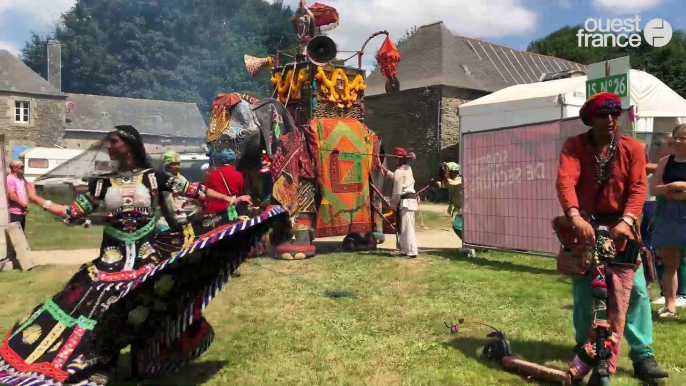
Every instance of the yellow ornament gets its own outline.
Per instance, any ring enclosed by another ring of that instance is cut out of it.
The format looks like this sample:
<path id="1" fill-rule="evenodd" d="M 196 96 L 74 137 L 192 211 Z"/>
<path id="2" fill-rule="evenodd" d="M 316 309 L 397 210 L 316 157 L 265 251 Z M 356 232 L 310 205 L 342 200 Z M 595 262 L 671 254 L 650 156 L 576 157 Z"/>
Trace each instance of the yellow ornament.
<path id="1" fill-rule="evenodd" d="M 272 84 L 275 85 L 278 95 L 278 99 L 281 103 L 285 103 L 289 100 L 297 100 L 301 99 L 302 86 L 310 80 L 307 68 L 303 68 L 297 72 L 297 79 L 294 79 L 294 74 L 293 70 L 289 70 L 283 78 L 281 72 L 275 72 L 271 79 Z M 292 80 L 295 80 L 294 85 Z"/>
<path id="2" fill-rule="evenodd" d="M 146 242 L 141 245 L 141 246 L 139 250 L 139 258 L 144 259 L 148 258 L 154 251 L 150 243 Z"/>
<path id="3" fill-rule="evenodd" d="M 41 336 L 42 332 L 42 329 L 37 325 L 32 325 L 23 331 L 22 336 L 22 342 L 26 344 L 31 345 L 35 343 Z"/>
<path id="4" fill-rule="evenodd" d="M 160 279 L 155 282 L 154 286 L 154 290 L 156 294 L 161 296 L 165 294 L 171 290 L 174 284 L 174 280 L 173 280 L 171 275 L 163 275 Z"/>
<path id="5" fill-rule="evenodd" d="M 57 351 L 63 344 L 63 339 L 61 339 L 56 343 L 49 349 L 48 353 L 52 353 Z"/>
<path id="6" fill-rule="evenodd" d="M 133 310 L 129 312 L 128 317 L 128 323 L 136 325 L 143 323 L 147 318 L 149 312 L 148 309 L 142 306 L 138 306 Z"/>
<path id="7" fill-rule="evenodd" d="M 101 259 L 104 263 L 111 264 L 113 264 L 122 260 L 123 259 L 123 255 L 122 253 L 118 248 L 114 247 L 109 247 L 104 250 L 103 255 Z"/>
<path id="8" fill-rule="evenodd" d="M 316 76 L 315 77 L 320 83 L 319 89 L 329 102 L 336 103 L 337 104 L 338 108 L 351 107 L 353 101 L 357 100 L 359 91 L 366 89 L 366 85 L 364 83 L 364 79 L 359 73 L 351 83 L 342 67 L 333 71 L 330 80 L 326 75 L 322 67 L 318 67 Z M 340 95 L 336 88 L 336 84 L 339 79 L 343 81 L 343 86 Z M 346 102 L 345 105 L 341 103 L 337 103 L 340 99 L 340 101 Z"/>

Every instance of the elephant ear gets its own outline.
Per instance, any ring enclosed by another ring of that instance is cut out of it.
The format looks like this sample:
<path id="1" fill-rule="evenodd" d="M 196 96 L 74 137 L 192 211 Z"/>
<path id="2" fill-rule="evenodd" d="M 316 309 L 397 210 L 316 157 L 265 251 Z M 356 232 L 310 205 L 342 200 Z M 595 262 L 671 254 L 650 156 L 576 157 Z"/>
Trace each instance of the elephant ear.
<path id="1" fill-rule="evenodd" d="M 272 98 L 266 98 L 252 106 L 256 122 L 258 124 L 267 153 L 270 159 L 272 159 L 276 148 L 280 145 L 282 136 L 295 130 L 296 126 L 290 114 L 284 105 Z"/>

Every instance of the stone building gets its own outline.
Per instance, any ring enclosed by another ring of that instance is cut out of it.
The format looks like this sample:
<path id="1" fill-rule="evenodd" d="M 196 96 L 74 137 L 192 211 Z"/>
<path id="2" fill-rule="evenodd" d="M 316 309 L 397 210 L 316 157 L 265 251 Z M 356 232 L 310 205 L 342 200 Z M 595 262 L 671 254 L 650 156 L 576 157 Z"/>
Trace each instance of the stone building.
<path id="1" fill-rule="evenodd" d="M 67 94 L 68 107 L 66 111 L 64 142 L 68 148 L 81 148 L 86 149 L 102 140 L 107 133 L 113 130 L 116 125 L 129 124 L 135 127 L 142 135 L 148 153 L 160 153 L 170 149 L 179 152 L 204 152 L 206 126 L 196 104 L 188 103 L 77 94 Z"/>
<path id="2" fill-rule="evenodd" d="M 86 149 L 100 140 L 117 125 L 130 124 L 137 128 L 144 138 L 147 152 L 157 153 L 172 149 L 180 152 L 201 151 L 204 144 L 206 126 L 201 114 L 195 103 L 188 103 L 65 93 L 61 91 L 61 46 L 57 40 L 49 40 L 46 46 L 46 80 L 37 74 L 8 51 L 0 50 L 0 133 L 4 134 L 6 162 L 18 156 L 21 151 L 29 147 L 60 147 Z"/>
<path id="3" fill-rule="evenodd" d="M 420 27 L 417 32 L 398 48 L 402 55 L 397 74 L 400 84 L 400 93 L 392 98 L 385 93 L 385 79 L 378 69 L 372 72 L 367 78 L 367 88 L 365 92 L 365 123 L 376 133 L 380 135 L 387 150 L 400 146 L 417 154 L 417 160 L 413 162 L 413 171 L 418 184 L 423 184 L 435 177 L 439 162 L 459 161 L 459 123 L 458 108 L 461 104 L 510 86 L 525 83 L 531 83 L 569 76 L 576 71 L 586 72 L 586 66 L 562 59 L 521 51 L 475 39 L 455 35 L 441 22 Z"/>
<path id="4" fill-rule="evenodd" d="M 13 149 L 16 154 L 25 147 L 39 146 L 44 147 L 64 146 L 64 125 L 65 103 L 67 96 L 44 79 L 6 50 L 0 50 L 0 133 L 4 134 L 5 156 L 5 163 L 9 162 L 13 157 Z"/>

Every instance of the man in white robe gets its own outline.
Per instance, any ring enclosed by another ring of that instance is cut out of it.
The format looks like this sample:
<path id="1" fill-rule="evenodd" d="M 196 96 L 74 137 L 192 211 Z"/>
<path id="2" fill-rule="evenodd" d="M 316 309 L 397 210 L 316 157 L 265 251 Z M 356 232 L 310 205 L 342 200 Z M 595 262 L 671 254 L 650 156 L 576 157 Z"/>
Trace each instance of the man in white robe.
<path id="1" fill-rule="evenodd" d="M 391 206 L 396 209 L 396 215 L 398 219 L 398 243 L 397 247 L 400 251 L 401 255 L 411 258 L 416 258 L 418 254 L 418 248 L 415 230 L 415 213 L 418 209 L 418 202 L 414 185 L 415 183 L 411 167 L 407 163 L 407 152 L 403 149 L 399 147 L 395 149 L 393 154 L 398 157 L 396 170 L 392 172 L 381 166 L 388 178 L 393 178 L 393 191 L 391 199 Z"/>

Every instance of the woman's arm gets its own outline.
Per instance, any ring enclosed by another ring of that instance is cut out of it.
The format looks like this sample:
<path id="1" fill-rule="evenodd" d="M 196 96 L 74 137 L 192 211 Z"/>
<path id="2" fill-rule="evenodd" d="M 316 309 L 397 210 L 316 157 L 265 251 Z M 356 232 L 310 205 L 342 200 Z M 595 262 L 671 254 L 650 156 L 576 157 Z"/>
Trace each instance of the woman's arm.
<path id="1" fill-rule="evenodd" d="M 230 204 L 231 206 L 240 204 L 241 203 L 247 203 L 252 206 L 252 201 L 250 195 L 236 196 L 231 196 L 225 195 L 216 191 L 212 189 L 206 188 L 205 193 L 207 197 L 212 200 L 224 201 Z"/>
<path id="2" fill-rule="evenodd" d="M 28 185 L 27 190 L 28 199 L 51 213 L 57 216 L 64 216 L 66 215 L 73 219 L 84 217 L 88 215 L 94 211 L 98 204 L 98 200 L 93 197 L 93 192 L 96 190 L 97 180 L 93 180 L 89 182 L 88 193 L 79 195 L 73 203 L 69 206 L 56 203 L 45 199 L 36 194 L 34 185 Z"/>
<path id="3" fill-rule="evenodd" d="M 655 172 L 652 177 L 649 189 L 650 195 L 655 196 L 670 195 L 670 199 L 672 193 L 682 192 L 686 191 L 686 182 L 675 182 L 668 184 L 664 184 L 663 177 L 665 167 L 669 157 L 665 157 L 659 161 L 658 166 Z"/>
<path id="4" fill-rule="evenodd" d="M 63 216 L 66 214 L 68 207 L 60 204 L 54 203 L 39 196 L 35 195 L 34 197 L 29 196 L 30 200 L 38 205 L 42 207 L 51 213 L 57 216 Z"/>
<path id="5" fill-rule="evenodd" d="M 231 205 L 237 205 L 243 202 L 247 202 L 250 206 L 252 203 L 250 196 L 228 196 L 206 187 L 206 185 L 199 183 L 183 181 L 175 177 L 170 176 L 164 173 L 155 173 L 155 177 L 158 185 L 161 191 L 168 191 L 188 198 L 201 199 L 207 198 L 208 199 L 227 202 Z"/>

